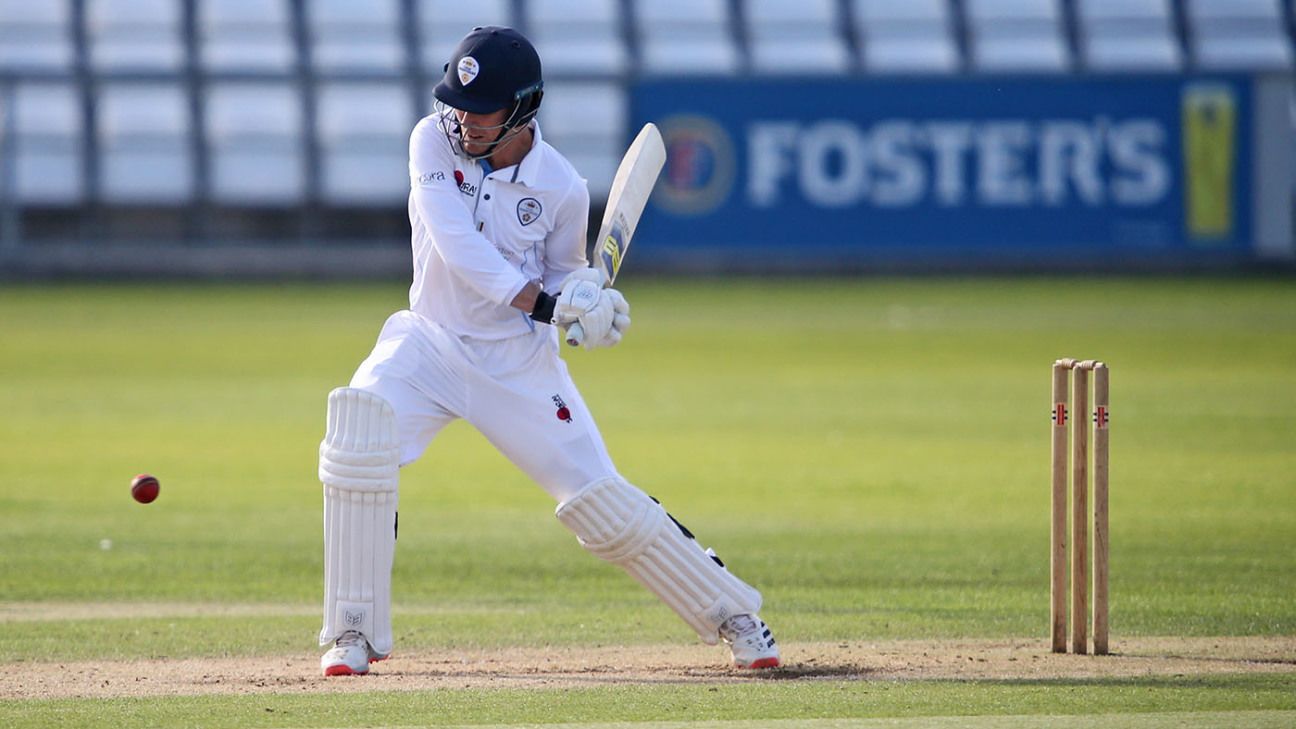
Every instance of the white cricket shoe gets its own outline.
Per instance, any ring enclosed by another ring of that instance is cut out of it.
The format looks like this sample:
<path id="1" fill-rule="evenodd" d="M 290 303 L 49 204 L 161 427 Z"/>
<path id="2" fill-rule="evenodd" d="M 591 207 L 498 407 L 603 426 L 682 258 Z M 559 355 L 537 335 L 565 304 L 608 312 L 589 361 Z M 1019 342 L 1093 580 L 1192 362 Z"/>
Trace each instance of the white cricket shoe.
<path id="1" fill-rule="evenodd" d="M 321 666 L 324 676 L 353 675 L 363 675 L 368 673 L 370 664 L 384 659 L 388 656 L 376 653 L 363 635 L 355 631 L 345 631 L 335 642 L 335 646 L 321 657 Z"/>
<path id="2" fill-rule="evenodd" d="M 723 623 L 719 629 L 720 636 L 731 649 L 733 666 L 747 669 L 778 667 L 781 663 L 779 651 L 769 628 L 757 615 L 743 614 L 732 617 Z"/>

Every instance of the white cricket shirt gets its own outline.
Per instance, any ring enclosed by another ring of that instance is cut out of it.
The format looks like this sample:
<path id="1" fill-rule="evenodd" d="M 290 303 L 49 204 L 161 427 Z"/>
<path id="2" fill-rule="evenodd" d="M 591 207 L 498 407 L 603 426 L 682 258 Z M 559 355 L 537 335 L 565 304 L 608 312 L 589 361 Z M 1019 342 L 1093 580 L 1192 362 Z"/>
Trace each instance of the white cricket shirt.
<path id="1" fill-rule="evenodd" d="M 542 326 L 508 304 L 529 281 L 540 281 L 546 292 L 555 295 L 566 274 L 586 266 L 586 242 L 589 196 L 585 181 L 558 151 L 542 140 L 538 124 L 533 121 L 534 145 L 519 164 L 489 172 L 483 163 L 457 156 L 439 125 L 439 113 L 424 117 L 414 128 L 410 141 L 411 190 L 408 207 L 412 230 L 413 280 L 410 292 L 410 309 L 454 334 L 488 340 L 498 340 L 529 333 Z"/>

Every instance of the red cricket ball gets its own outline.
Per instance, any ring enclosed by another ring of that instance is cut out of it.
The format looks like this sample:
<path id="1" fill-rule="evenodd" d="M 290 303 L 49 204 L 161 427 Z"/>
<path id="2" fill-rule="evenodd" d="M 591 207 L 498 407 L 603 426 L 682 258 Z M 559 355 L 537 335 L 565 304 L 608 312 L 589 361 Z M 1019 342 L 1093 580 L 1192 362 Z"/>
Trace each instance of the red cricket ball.
<path id="1" fill-rule="evenodd" d="M 137 502 L 145 504 L 150 503 L 156 499 L 159 494 L 160 488 L 160 482 L 153 476 L 147 473 L 138 475 L 131 481 L 131 492 L 132 496 Z"/>

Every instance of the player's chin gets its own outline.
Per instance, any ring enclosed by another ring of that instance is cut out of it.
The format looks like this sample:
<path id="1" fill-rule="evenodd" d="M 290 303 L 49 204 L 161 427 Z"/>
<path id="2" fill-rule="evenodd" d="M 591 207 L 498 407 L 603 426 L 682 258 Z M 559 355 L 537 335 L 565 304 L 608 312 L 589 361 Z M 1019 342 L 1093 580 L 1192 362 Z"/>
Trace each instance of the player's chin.
<path id="1" fill-rule="evenodd" d="M 463 139 L 462 146 L 467 155 L 476 156 L 486 153 L 489 149 L 489 144 L 484 142 L 474 142 Z"/>

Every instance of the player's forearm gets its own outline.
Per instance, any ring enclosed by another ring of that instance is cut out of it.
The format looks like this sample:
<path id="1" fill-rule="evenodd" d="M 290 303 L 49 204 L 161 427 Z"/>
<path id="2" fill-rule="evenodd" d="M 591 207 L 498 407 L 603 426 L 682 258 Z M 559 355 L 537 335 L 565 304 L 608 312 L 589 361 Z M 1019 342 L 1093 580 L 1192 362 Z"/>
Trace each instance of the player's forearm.
<path id="1" fill-rule="evenodd" d="M 554 317 L 554 310 L 557 299 L 545 293 L 538 282 L 533 281 L 528 283 L 523 288 L 513 299 L 509 305 L 513 307 L 527 313 L 535 320 L 545 323 L 551 323 Z"/>
<path id="2" fill-rule="evenodd" d="M 540 285 L 535 282 L 529 282 L 523 288 L 513 299 L 509 305 L 528 313 L 533 310 L 542 291 Z"/>

